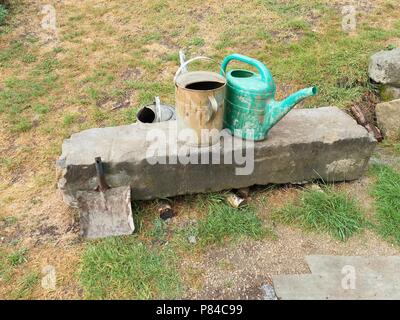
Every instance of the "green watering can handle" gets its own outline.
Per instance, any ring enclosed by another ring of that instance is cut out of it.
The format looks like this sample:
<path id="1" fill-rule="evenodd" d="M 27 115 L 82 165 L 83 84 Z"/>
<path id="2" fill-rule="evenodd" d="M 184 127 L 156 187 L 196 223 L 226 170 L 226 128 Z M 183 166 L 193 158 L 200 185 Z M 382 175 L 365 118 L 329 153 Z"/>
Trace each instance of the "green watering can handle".
<path id="1" fill-rule="evenodd" d="M 272 76 L 270 72 L 266 66 L 264 64 L 257 60 L 240 54 L 232 54 L 226 57 L 225 57 L 222 63 L 221 70 L 221 75 L 223 70 L 224 74 L 226 72 L 226 68 L 228 64 L 231 60 L 236 60 L 250 65 L 256 68 L 259 72 L 262 80 L 268 83 L 274 83 L 273 80 Z"/>

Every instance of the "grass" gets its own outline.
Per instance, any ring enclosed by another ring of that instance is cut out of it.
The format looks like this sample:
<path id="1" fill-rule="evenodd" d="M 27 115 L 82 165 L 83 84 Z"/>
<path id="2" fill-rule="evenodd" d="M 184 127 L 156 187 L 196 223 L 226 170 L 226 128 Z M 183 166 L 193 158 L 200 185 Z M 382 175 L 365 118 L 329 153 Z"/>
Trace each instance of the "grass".
<path id="1" fill-rule="evenodd" d="M 13 269 L 8 261 L 6 252 L 0 248 L 0 283 L 3 281 L 7 283 L 11 280 L 12 273 Z"/>
<path id="2" fill-rule="evenodd" d="M 199 47 L 204 46 L 205 42 L 206 41 L 202 38 L 198 37 L 193 37 L 195 38 L 191 38 L 188 42 L 188 45 L 191 46 L 197 46 Z"/>
<path id="3" fill-rule="evenodd" d="M 39 273 L 35 272 L 31 272 L 24 276 L 23 278 L 18 284 L 16 288 L 11 294 L 12 299 L 28 299 L 32 293 L 35 287 L 38 283 L 40 279 Z"/>
<path id="4" fill-rule="evenodd" d="M 20 133 L 29 131 L 32 127 L 32 125 L 30 121 L 26 118 L 22 116 L 23 117 L 21 117 L 15 121 L 12 127 L 12 132 Z"/>
<path id="5" fill-rule="evenodd" d="M 336 192 L 330 187 L 325 187 L 321 190 L 305 190 L 302 195 L 298 203 L 292 203 L 279 210 L 274 213 L 274 220 L 285 223 L 299 226 L 307 230 L 311 230 L 321 232 L 326 232 L 338 240 L 345 241 L 353 235 L 364 229 L 368 224 L 364 218 L 356 202 L 343 192 Z"/>
<path id="6" fill-rule="evenodd" d="M 46 105 L 40 104 L 36 104 L 36 106 L 35 104 L 33 108 L 35 112 L 35 113 L 40 114 L 45 114 L 49 112 L 50 110 L 50 108 Z"/>
<path id="7" fill-rule="evenodd" d="M 167 225 L 165 221 L 160 218 L 157 217 L 154 221 L 153 223 L 153 227 L 150 231 L 149 229 L 148 236 L 150 237 L 154 240 L 160 243 L 165 243 L 167 236 Z"/>
<path id="8" fill-rule="evenodd" d="M 216 244 L 222 244 L 227 240 L 240 239 L 245 237 L 257 240 L 261 239 L 265 236 L 269 235 L 270 231 L 263 226 L 262 222 L 257 215 L 255 209 L 250 206 L 246 206 L 236 209 L 229 206 L 223 198 L 214 197 L 209 200 L 207 207 L 208 211 L 204 219 L 200 220 L 197 229 L 197 234 L 200 240 L 203 245 Z"/>
<path id="9" fill-rule="evenodd" d="M 387 166 L 374 166 L 373 171 L 377 177 L 377 181 L 373 187 L 372 194 L 374 196 L 376 204 L 377 231 L 386 239 L 400 246 L 400 173 Z"/>
<path id="10" fill-rule="evenodd" d="M 0 4 L 0 26 L 4 25 L 4 24 L 6 20 L 7 14 L 8 16 L 8 11 L 4 5 Z"/>
<path id="11" fill-rule="evenodd" d="M 76 115 L 74 114 L 68 114 L 63 117 L 63 125 L 65 126 L 69 126 L 73 124 L 76 118 Z"/>
<path id="12" fill-rule="evenodd" d="M 37 9 L 28 1 L 14 0 L 4 26 L 0 26 L 0 114 L 2 150 L 0 157 L 0 211 L 18 217 L 18 224 L 24 224 L 27 218 L 14 213 L 13 204 L 35 219 L 47 212 L 46 201 L 31 208 L 29 198 L 35 197 L 45 199 L 54 192 L 53 162 L 58 158 L 63 140 L 78 131 L 93 127 L 115 126 L 135 122 L 138 107 L 153 102 L 155 95 L 170 104 L 174 104 L 174 85 L 172 80 L 179 62 L 177 49 L 185 49 L 187 58 L 204 54 L 220 61 L 228 54 L 238 52 L 260 60 L 270 68 L 277 85 L 278 99 L 298 89 L 315 84 L 321 89 L 319 95 L 304 102 L 303 106 L 335 105 L 346 109 L 364 93 L 370 89 L 367 72 L 368 58 L 375 51 L 398 45 L 400 26 L 398 1 L 375 1 L 368 12 L 358 11 L 356 33 L 349 35 L 341 31 L 341 17 L 337 6 L 326 0 L 295 0 L 291 1 L 271 0 L 227 1 L 222 9 L 221 3 L 211 1 L 206 3 L 193 1 L 181 2 L 153 0 L 145 1 L 126 0 L 108 1 L 97 7 L 94 0 L 66 4 L 57 7 L 57 22 L 59 26 L 59 40 L 54 49 L 42 43 L 37 24 L 41 20 L 30 16 Z M 252 207 L 233 209 L 221 202 L 206 202 L 197 217 L 198 221 L 183 231 L 150 215 L 139 234 L 146 239 L 144 248 L 131 252 L 140 240 L 118 240 L 113 244 L 101 241 L 90 244 L 92 258 L 96 257 L 107 265 L 87 265 L 85 270 L 93 271 L 93 283 L 86 286 L 89 297 L 153 297 L 167 296 L 161 284 L 174 282 L 148 271 L 155 265 L 149 257 L 161 261 L 156 268 L 164 273 L 162 263 L 169 263 L 172 254 L 162 251 L 164 247 L 175 250 L 175 255 L 184 254 L 202 257 L 208 245 L 221 244 L 243 238 L 258 239 L 264 237 L 263 225 Z M 12 285 L 17 289 L 26 276 L 12 270 L 27 267 L 34 263 L 31 259 L 15 267 L 11 266 L 8 253 L 14 250 L 13 244 L 6 244 L 8 250 L 3 259 L 4 270 L 12 272 Z M 136 286 L 130 281 L 132 270 L 128 270 L 126 257 L 136 257 L 138 262 L 135 269 L 150 274 L 150 288 L 145 288 L 135 275 Z M 130 107 L 109 111 L 108 106 L 127 96 L 133 101 Z M 186 198 L 181 205 L 184 214 L 191 209 L 190 199 Z M 188 235 L 195 235 L 198 242 L 194 245 L 187 242 Z M 25 261 L 27 255 L 15 255 L 15 261 Z M 107 260 L 107 253 L 121 258 Z M 189 250 L 179 250 L 185 242 Z M 59 210 L 69 210 L 64 206 L 58 205 Z M 126 77 L 127 68 L 134 72 Z M 180 241 L 176 247 L 171 245 L 173 241 Z M 400 150 L 398 142 L 392 148 Z M 94 287 L 104 285 L 104 291 Z M 112 270 L 111 275 L 102 269 Z M 174 237 L 178 231 L 182 237 Z M 11 229 L 17 226 L 7 225 Z"/>
<path id="13" fill-rule="evenodd" d="M 177 271 L 175 267 L 176 262 L 173 253 L 165 247 L 159 249 L 150 247 L 139 241 L 135 236 L 123 238 L 111 238 L 89 244 L 86 249 L 82 261 L 82 269 L 80 275 L 81 284 L 85 290 L 85 297 L 88 299 L 108 299 L 112 298 L 133 299 L 163 299 L 176 298 L 179 294 L 181 290 L 181 285 Z"/>
<path id="14" fill-rule="evenodd" d="M 24 263 L 27 261 L 27 257 L 26 256 L 28 252 L 28 249 L 26 248 L 22 248 L 12 253 L 8 256 L 8 260 L 11 266 L 14 267 L 15 267 Z"/>
<path id="15" fill-rule="evenodd" d="M 22 248 L 18 250 L 8 253 L 0 248 L 0 284 L 2 280 L 6 283 L 12 280 L 13 272 L 17 267 L 27 262 L 27 258 L 26 256 L 28 252 L 28 248 Z M 7 217 L 3 219 L 7 224 L 9 226 L 15 224 L 16 221 L 11 217 Z"/>

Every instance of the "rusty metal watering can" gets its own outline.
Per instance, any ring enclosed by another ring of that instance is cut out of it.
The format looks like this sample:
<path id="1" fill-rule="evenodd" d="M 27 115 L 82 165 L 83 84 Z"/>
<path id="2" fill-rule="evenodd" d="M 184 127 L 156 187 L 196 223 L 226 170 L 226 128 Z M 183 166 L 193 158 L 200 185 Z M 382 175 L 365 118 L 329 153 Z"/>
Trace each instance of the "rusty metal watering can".
<path id="1" fill-rule="evenodd" d="M 276 86 L 271 74 L 267 67 L 259 61 L 240 54 L 233 54 L 226 57 L 222 63 L 221 74 L 226 73 L 227 84 L 225 95 L 224 127 L 229 129 L 234 135 L 245 139 L 258 141 L 265 139 L 270 129 L 280 120 L 298 103 L 306 98 L 317 94 L 317 87 L 312 87 L 303 89 L 291 95 L 282 101 L 275 101 Z M 237 69 L 226 72 L 226 67 L 231 60 L 236 60 L 250 65 L 254 67 L 258 70 L 259 74 L 246 70 Z"/>
<path id="2" fill-rule="evenodd" d="M 220 71 L 221 65 L 211 58 L 199 56 L 191 59 L 183 63 L 175 74 L 174 80 L 175 84 L 176 114 L 178 129 L 181 134 L 186 138 L 182 140 L 187 144 L 202 146 L 209 146 L 218 142 L 220 138 L 220 132 L 223 127 L 224 104 L 226 81 L 225 77 L 218 72 L 206 71 L 187 71 L 186 68 L 190 63 L 200 60 L 206 60 L 217 64 Z"/>

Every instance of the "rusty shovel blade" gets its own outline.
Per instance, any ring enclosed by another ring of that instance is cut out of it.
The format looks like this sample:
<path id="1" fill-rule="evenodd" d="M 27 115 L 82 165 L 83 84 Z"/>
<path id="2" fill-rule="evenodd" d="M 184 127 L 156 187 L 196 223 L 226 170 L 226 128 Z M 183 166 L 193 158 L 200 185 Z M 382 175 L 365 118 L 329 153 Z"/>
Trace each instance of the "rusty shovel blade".
<path id="1" fill-rule="evenodd" d="M 101 184 L 105 182 L 102 168 L 101 159 L 96 158 L 96 166 L 99 184 L 99 191 L 78 191 L 77 195 L 78 205 L 80 212 L 81 233 L 83 237 L 92 239 L 113 236 L 128 235 L 133 233 L 134 229 L 134 225 L 131 206 L 131 191 L 130 186 L 126 186 L 114 188 L 101 188 Z"/>

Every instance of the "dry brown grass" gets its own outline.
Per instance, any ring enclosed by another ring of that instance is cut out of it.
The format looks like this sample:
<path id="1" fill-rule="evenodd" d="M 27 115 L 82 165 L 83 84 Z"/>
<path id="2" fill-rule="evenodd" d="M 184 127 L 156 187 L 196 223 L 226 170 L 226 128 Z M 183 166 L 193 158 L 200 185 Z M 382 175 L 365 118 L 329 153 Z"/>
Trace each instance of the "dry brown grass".
<path id="1" fill-rule="evenodd" d="M 177 67 L 176 55 L 179 48 L 186 48 L 189 56 L 204 54 L 220 59 L 233 51 L 241 51 L 250 56 L 266 57 L 276 43 L 297 43 L 303 36 L 304 31 L 294 31 L 280 25 L 285 18 L 279 11 L 269 9 L 258 0 L 250 1 L 231 0 L 225 1 L 166 1 L 160 0 L 142 1 L 136 0 L 40 1 L 20 0 L 15 2 L 16 12 L 8 32 L 0 35 L 0 51 L 8 50 L 14 41 L 20 41 L 25 46 L 13 55 L 9 62 L 0 65 L 0 89 L 4 88 L 5 80 L 11 78 L 39 81 L 45 76 L 43 69 L 37 77 L 30 74 L 46 59 L 59 62 L 52 72 L 58 76 L 54 86 L 43 95 L 32 98 L 18 117 L 25 116 L 33 126 L 26 132 L 14 132 L 8 115 L 0 112 L 0 249 L 10 252 L 22 247 L 29 248 L 28 261 L 15 269 L 10 283 L 0 282 L 0 297 L 9 297 L 21 279 L 31 271 L 40 272 L 43 265 L 50 264 L 56 267 L 59 280 L 56 292 L 46 292 L 38 284 L 27 298 L 80 298 L 82 293 L 76 277 L 80 256 L 85 244 L 78 240 L 73 217 L 76 212 L 65 205 L 56 189 L 55 163 L 60 153 L 63 139 L 85 128 L 124 124 L 134 121 L 135 108 L 149 101 L 156 92 L 164 102 L 173 103 L 172 79 Z M 389 30 L 398 21 L 397 4 L 392 1 L 361 1 L 363 10 L 360 14 L 360 22 L 367 21 L 373 26 Z M 183 279 L 196 290 L 201 290 L 203 278 L 202 270 L 197 268 L 204 257 L 202 252 L 183 251 L 184 263 L 181 271 Z M 296 197 L 297 189 L 289 188 L 257 194 L 254 198 L 263 219 L 268 219 L 269 209 Z M 59 43 L 44 43 L 44 36 L 40 26 L 42 5 L 51 3 L 56 7 Z M 175 222 L 182 226 L 189 221 L 201 218 L 205 213 L 198 210 L 197 202 L 186 198 L 176 200 L 176 210 L 180 213 Z M 315 10 L 304 12 L 302 18 L 310 24 L 313 31 L 320 35 L 340 25 L 340 19 L 327 19 Z M 283 82 L 279 78 L 278 97 L 303 86 L 301 79 Z M 157 213 L 149 203 L 149 215 L 143 218 L 144 229 L 149 228 Z M 123 99 L 129 99 L 131 107 L 110 111 L 109 106 Z M 48 105 L 50 112 L 41 115 L 31 109 L 36 104 Z M 338 9 L 343 1 L 327 1 L 319 1 Z M 28 54 L 35 56 L 37 60 L 33 63 L 24 62 L 23 57 Z M 399 44 L 399 38 L 383 39 L 384 44 Z M 13 225 L 7 225 L 3 220 L 10 217 L 17 219 Z M 38 38 L 37 42 L 29 42 L 30 38 Z M 126 81 L 133 82 L 134 86 L 127 86 Z M 290 234 L 286 239 L 292 242 Z M 337 252 L 331 248 L 328 252 Z"/>

